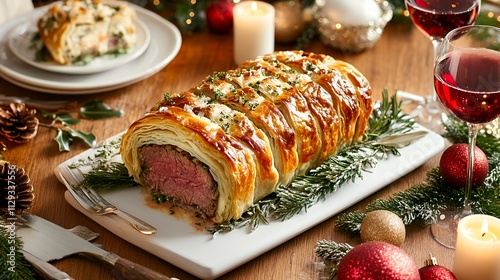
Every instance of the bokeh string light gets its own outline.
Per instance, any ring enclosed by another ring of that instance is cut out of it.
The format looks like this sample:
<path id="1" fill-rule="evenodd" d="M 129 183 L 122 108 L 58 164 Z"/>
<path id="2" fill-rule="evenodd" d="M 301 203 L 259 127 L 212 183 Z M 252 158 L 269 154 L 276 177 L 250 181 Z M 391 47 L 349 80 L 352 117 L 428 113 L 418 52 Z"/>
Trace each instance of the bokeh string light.
<path id="1" fill-rule="evenodd" d="M 186 33 L 192 32 L 206 27 L 206 16 L 205 11 L 207 4 L 215 0 L 149 0 L 150 6 L 159 11 L 172 11 L 169 14 L 168 19 L 174 22 L 178 25 L 181 32 Z M 495 5 L 484 2 L 480 14 L 476 21 L 478 24 L 500 26 L 500 8 Z M 394 15 L 392 21 L 393 23 L 398 24 L 405 21 L 410 22 L 408 11 L 405 8 L 404 3 L 399 0 L 387 0 L 392 6 Z M 316 4 L 317 1 L 313 0 L 300 0 L 302 8 L 309 9 Z M 265 2 L 275 3 L 281 0 L 269 0 Z M 238 3 L 242 0 L 232 0 L 233 3 Z M 304 32 L 310 32 L 310 29 L 304 29 Z"/>

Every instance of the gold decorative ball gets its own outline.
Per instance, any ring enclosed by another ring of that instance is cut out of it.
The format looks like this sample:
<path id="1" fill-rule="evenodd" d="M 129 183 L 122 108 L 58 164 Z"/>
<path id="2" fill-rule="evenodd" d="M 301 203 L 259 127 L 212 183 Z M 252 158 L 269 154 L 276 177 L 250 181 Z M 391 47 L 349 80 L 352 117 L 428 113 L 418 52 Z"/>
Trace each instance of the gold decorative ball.
<path id="1" fill-rule="evenodd" d="M 374 210 L 376 211 L 369 212 L 362 221 L 360 228 L 360 235 L 362 242 L 377 241 L 383 241 L 395 245 L 399 247 L 404 242 L 406 234 L 405 225 L 399 216 L 390 211 L 384 210 Z"/>

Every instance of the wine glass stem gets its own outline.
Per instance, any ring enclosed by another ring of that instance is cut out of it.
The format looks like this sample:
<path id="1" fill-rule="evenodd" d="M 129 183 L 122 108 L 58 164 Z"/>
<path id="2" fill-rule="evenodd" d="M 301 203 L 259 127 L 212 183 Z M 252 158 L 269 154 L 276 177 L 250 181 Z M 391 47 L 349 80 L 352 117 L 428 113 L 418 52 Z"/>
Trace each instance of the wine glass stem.
<path id="1" fill-rule="evenodd" d="M 430 128 L 434 130 L 438 129 L 439 128 L 435 126 L 433 122 L 440 118 L 439 113 L 440 115 L 441 110 L 439 102 L 440 102 L 437 97 L 437 93 L 436 93 L 434 85 L 432 84 L 431 90 L 431 94 L 426 98 L 426 109 L 428 116 L 429 114 L 428 120 L 430 124 Z M 433 46 L 433 60 L 434 62 L 437 55 L 440 43 L 441 43 L 442 39 L 439 38 L 435 38 L 431 37 L 431 41 Z M 434 69 L 434 67 L 431 68 Z M 436 121 L 439 122 L 439 120 Z"/>
<path id="2" fill-rule="evenodd" d="M 434 62 L 438 54 L 438 52 L 439 46 L 443 39 L 431 38 L 431 40 L 433 47 L 433 62 Z M 430 100 L 433 103 L 437 102 L 437 94 L 435 90 L 434 86 L 433 84 L 431 90 L 432 94 Z M 434 72 L 434 68 L 433 66 L 433 70 Z"/>
<path id="3" fill-rule="evenodd" d="M 467 179 L 465 191 L 464 202 L 464 212 L 471 213 L 470 201 L 470 197 L 473 183 L 473 172 L 474 166 L 475 152 L 474 154 L 475 149 L 477 133 L 477 124 L 468 123 L 468 131 L 469 129 L 468 138 L 468 150 L 467 173 Z"/>

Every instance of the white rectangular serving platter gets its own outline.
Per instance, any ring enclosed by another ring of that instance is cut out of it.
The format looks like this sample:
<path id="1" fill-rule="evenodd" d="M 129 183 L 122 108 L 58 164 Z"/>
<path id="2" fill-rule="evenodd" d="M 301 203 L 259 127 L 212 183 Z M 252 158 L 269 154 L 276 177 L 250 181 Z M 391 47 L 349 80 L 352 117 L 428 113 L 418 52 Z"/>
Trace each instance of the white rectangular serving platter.
<path id="1" fill-rule="evenodd" d="M 190 224 L 170 215 L 165 211 L 147 206 L 148 194 L 139 187 L 135 188 L 126 188 L 102 193 L 104 196 L 118 207 L 144 220 L 158 229 L 156 234 L 148 236 L 139 233 L 115 215 L 99 216 L 91 214 L 81 208 L 67 191 L 64 198 L 75 208 L 119 237 L 196 276 L 203 279 L 214 279 L 274 248 L 326 220 L 365 198 L 418 167 L 444 149 L 445 143 L 443 138 L 430 130 L 424 137 L 406 147 L 400 149 L 401 156 L 392 156 L 379 162 L 376 167 L 372 168 L 354 183 L 346 184 L 338 191 L 329 195 L 326 200 L 311 207 L 305 212 L 297 215 L 286 221 L 272 221 L 267 225 L 260 225 L 256 230 L 251 231 L 246 227 L 236 229 L 230 232 L 213 237 L 210 233 L 194 229 Z M 55 170 L 57 177 L 59 172 L 66 173 L 66 167 L 79 159 L 86 158 L 96 153 L 97 149 L 90 149 L 60 164 Z"/>

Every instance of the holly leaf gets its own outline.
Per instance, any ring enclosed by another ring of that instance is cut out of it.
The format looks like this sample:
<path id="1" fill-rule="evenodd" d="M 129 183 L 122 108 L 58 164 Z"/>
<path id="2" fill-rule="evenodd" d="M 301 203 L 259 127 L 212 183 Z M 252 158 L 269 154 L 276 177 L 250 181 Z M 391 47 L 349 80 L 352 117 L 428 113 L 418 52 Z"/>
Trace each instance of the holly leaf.
<path id="1" fill-rule="evenodd" d="M 75 118 L 68 113 L 59 113 L 61 114 L 57 114 L 55 118 L 56 121 L 60 121 L 63 125 L 67 126 L 77 124 L 81 121 L 80 120 Z"/>
<path id="2" fill-rule="evenodd" d="M 80 109 L 80 114 L 83 118 L 90 119 L 102 119 L 114 117 L 120 117 L 124 114 L 123 110 L 116 110 L 106 104 L 101 100 L 93 100 L 83 105 Z"/>
<path id="3" fill-rule="evenodd" d="M 72 143 L 73 139 L 68 131 L 57 128 L 56 129 L 57 133 L 54 139 L 57 142 L 59 146 L 59 151 L 70 151 L 70 144 Z"/>
<path id="4" fill-rule="evenodd" d="M 43 117 L 53 119 L 53 120 L 61 122 L 61 124 L 62 124 L 66 126 L 70 125 L 77 124 L 81 121 L 80 120 L 75 118 L 68 113 L 55 113 L 44 111 L 42 111 L 42 115 Z"/>
<path id="5" fill-rule="evenodd" d="M 56 114 L 51 112 L 46 111 L 42 111 L 42 116 L 45 118 L 55 119 L 56 118 Z"/>
<path id="6" fill-rule="evenodd" d="M 66 130 L 67 130 L 72 137 L 74 137 L 82 139 L 85 143 L 91 147 L 93 147 L 96 143 L 96 137 L 91 133 L 86 133 L 82 131 L 73 129 L 68 127 Z"/>

